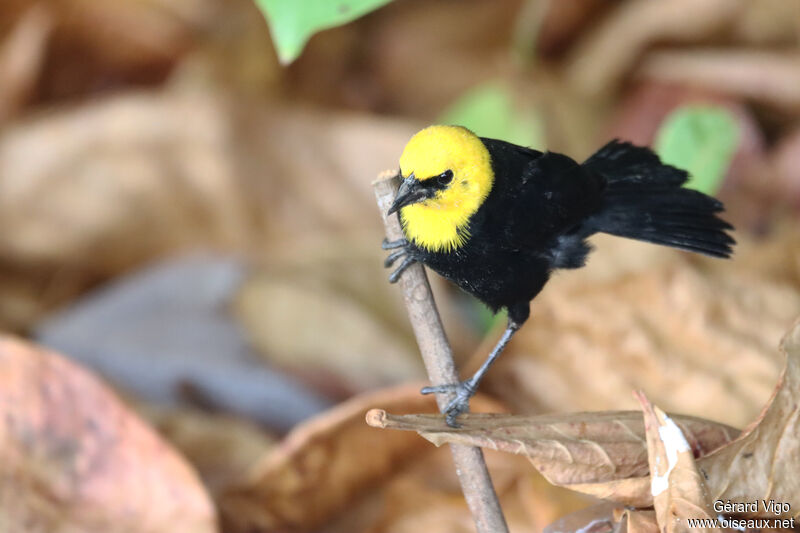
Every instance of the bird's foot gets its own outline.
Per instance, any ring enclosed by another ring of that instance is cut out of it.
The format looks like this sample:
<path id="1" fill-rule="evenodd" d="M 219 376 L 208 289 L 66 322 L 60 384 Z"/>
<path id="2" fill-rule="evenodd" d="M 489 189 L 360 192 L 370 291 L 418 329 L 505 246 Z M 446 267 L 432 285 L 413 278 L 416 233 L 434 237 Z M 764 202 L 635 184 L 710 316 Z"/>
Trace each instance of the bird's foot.
<path id="1" fill-rule="evenodd" d="M 385 238 L 384 238 L 382 242 L 381 246 L 383 250 L 389 250 L 399 248 L 403 248 L 408 245 L 408 241 L 403 238 L 397 240 L 391 241 Z"/>
<path id="2" fill-rule="evenodd" d="M 409 244 L 406 239 L 400 239 L 393 241 L 389 241 L 385 238 L 382 243 L 382 249 L 387 250 L 395 250 L 387 256 L 384 262 L 384 268 L 390 268 L 399 258 L 403 257 L 403 260 L 397 268 L 390 274 L 389 279 L 390 283 L 396 283 L 404 271 L 416 261 L 409 253 L 408 248 Z"/>
<path id="3" fill-rule="evenodd" d="M 453 428 L 457 428 L 462 427 L 456 420 L 459 415 L 469 411 L 469 399 L 476 394 L 477 385 L 472 378 L 458 383 L 424 387 L 421 391 L 422 394 L 443 393 L 453 393 L 454 397 L 446 406 L 444 412 L 447 425 Z"/>

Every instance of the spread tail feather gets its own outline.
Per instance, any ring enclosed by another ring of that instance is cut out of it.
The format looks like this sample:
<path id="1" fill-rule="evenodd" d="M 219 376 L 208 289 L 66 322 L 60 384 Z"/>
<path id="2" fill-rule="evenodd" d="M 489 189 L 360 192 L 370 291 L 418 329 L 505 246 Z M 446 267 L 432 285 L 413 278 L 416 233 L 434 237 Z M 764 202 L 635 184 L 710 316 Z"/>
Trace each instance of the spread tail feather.
<path id="1" fill-rule="evenodd" d="M 607 183 L 604 195 L 604 206 L 591 220 L 591 228 L 596 231 L 672 247 L 711 256 L 725 258 L 731 256 L 734 239 L 725 232 L 733 227 L 716 215 L 724 209 L 721 202 L 698 191 L 682 188 L 689 176 L 685 171 L 661 163 L 657 155 L 647 148 L 639 147 L 626 142 L 612 141 L 598 151 L 584 163 L 584 167 L 603 176 Z"/>

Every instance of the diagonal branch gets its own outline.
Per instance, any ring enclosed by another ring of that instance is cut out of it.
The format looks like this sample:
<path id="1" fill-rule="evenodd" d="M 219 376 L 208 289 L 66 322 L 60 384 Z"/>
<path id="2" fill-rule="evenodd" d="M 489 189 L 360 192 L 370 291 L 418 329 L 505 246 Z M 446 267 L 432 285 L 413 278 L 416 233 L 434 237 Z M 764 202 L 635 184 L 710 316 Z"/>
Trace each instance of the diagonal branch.
<path id="1" fill-rule="evenodd" d="M 419 264 L 414 264 L 405 271 L 399 281 L 411 323 L 432 385 L 454 383 L 458 381 L 451 349 L 444 332 L 441 320 L 433 298 L 424 268 Z M 474 518 L 478 533 L 508 533 L 508 529 L 480 448 L 461 445 L 451 445 L 454 462 L 465 498 Z M 396 193 L 399 183 L 395 172 L 386 171 L 373 183 L 378 205 L 385 225 L 387 238 L 392 241 L 402 238 L 403 234 L 397 217 L 387 217 L 386 214 Z M 444 409 L 450 399 L 447 395 L 436 395 L 440 410 Z"/>

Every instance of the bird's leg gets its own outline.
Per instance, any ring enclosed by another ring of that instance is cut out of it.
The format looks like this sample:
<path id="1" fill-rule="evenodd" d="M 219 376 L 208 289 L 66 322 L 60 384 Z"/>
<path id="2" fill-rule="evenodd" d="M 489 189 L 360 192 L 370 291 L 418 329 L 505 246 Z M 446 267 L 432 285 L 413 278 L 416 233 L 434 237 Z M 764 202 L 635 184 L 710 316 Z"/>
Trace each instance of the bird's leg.
<path id="1" fill-rule="evenodd" d="M 481 380 L 492 364 L 500 355 L 516 331 L 520 328 L 520 324 L 510 319 L 504 334 L 479 369 L 468 379 L 459 383 L 425 387 L 421 390 L 421 394 L 442 393 L 455 393 L 455 396 L 445 408 L 446 422 L 448 426 L 456 428 L 461 426 L 456 422 L 457 415 L 469 411 L 469 400 L 476 392 Z"/>
<path id="2" fill-rule="evenodd" d="M 409 242 L 405 239 L 400 239 L 393 241 L 389 241 L 386 238 L 382 243 L 382 249 L 387 250 L 396 250 L 387 256 L 384 262 L 384 267 L 388 268 L 392 266 L 399 258 L 404 257 L 399 266 L 390 274 L 389 279 L 390 283 L 396 283 L 404 271 L 416 261 L 409 250 Z"/>

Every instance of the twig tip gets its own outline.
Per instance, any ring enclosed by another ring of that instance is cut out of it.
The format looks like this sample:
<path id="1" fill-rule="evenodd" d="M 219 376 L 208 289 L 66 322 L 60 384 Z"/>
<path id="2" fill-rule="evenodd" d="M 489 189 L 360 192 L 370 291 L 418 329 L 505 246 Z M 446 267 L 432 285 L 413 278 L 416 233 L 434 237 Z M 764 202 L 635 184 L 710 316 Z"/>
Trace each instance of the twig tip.
<path id="1" fill-rule="evenodd" d="M 366 422 L 369 426 L 379 428 L 386 428 L 386 412 L 381 409 L 370 409 L 366 414 Z"/>

